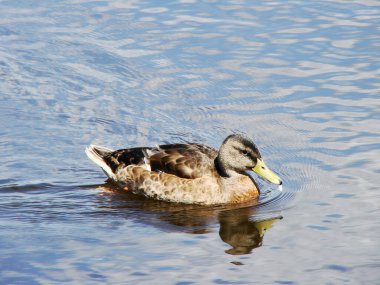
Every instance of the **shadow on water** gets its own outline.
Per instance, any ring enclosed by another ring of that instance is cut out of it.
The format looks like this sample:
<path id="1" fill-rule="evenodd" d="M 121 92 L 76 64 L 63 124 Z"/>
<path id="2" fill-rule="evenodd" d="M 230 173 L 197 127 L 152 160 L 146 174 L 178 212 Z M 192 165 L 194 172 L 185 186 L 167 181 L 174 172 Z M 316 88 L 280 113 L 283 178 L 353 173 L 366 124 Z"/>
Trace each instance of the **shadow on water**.
<path id="1" fill-rule="evenodd" d="M 279 210 L 266 213 L 259 206 L 263 205 L 260 200 L 247 204 L 243 204 L 231 206 L 206 206 L 179 204 L 149 199 L 129 193 L 119 189 L 111 183 L 107 183 L 96 187 L 101 190 L 100 196 L 107 198 L 107 204 L 102 203 L 101 209 L 112 210 L 113 214 L 125 216 L 125 218 L 137 223 L 141 223 L 145 225 L 153 226 L 163 231 L 170 232 L 178 231 L 193 234 L 205 234 L 215 231 L 215 225 L 219 224 L 219 235 L 222 241 L 232 247 L 224 252 L 233 255 L 241 255 L 251 253 L 253 249 L 259 247 L 263 244 L 263 240 L 266 230 L 272 227 L 274 222 L 283 219 Z"/>

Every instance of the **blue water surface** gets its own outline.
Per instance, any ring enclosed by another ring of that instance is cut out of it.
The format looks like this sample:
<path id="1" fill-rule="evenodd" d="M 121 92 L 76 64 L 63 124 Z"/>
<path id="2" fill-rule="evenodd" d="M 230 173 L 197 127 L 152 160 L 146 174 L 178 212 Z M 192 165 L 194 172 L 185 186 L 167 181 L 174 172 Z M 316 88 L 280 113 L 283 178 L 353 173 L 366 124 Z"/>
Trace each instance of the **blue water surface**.
<path id="1" fill-rule="evenodd" d="M 0 278 L 0 284 L 350 284 L 379 284 L 380 276 L 379 210 L 380 136 L 380 2 L 375 0 L 277 1 L 216 1 L 204 0 L 160 1 L 84 0 L 32 1 L 0 1 Z M 85 156 L 84 148 L 91 143 L 117 148 L 176 142 L 198 142 L 218 148 L 225 136 L 237 132 L 249 136 L 257 143 L 268 165 L 280 175 L 284 182 L 282 192 L 261 182 L 264 190 L 258 202 L 236 207 L 198 207 L 152 201 L 120 191 L 105 181 L 105 175 Z"/>

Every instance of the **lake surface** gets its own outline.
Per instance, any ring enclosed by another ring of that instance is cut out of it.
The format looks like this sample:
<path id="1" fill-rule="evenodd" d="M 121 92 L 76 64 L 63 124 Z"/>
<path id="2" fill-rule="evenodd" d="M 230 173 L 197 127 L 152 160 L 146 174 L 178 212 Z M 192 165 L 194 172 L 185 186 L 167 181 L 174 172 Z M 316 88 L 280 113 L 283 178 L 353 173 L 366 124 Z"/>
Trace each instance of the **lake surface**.
<path id="1" fill-rule="evenodd" d="M 380 2 L 375 0 L 331 1 L 131 1 L 113 0 L 93 1 L 74 0 L 70 1 L 0 1 L 0 284 L 346 284 L 380 284 L 380 186 Z M 197 207 L 151 201 L 125 193 L 106 183 L 103 172 L 85 156 L 84 148 L 91 143 L 117 148 L 176 142 L 198 142 L 218 148 L 225 137 L 236 132 L 249 136 L 257 143 L 268 165 L 280 175 L 284 182 L 282 192 L 262 182 L 263 193 L 256 205 L 233 207 Z"/>

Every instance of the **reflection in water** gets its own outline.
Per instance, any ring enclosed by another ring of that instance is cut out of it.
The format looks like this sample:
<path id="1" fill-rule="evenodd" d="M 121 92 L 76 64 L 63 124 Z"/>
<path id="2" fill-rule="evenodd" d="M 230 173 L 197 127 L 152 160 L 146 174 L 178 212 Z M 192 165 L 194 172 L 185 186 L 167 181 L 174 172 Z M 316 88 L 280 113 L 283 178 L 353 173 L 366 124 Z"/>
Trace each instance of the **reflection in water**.
<path id="1" fill-rule="evenodd" d="M 219 214 L 220 229 L 219 233 L 222 240 L 233 247 L 225 252 L 234 255 L 249 254 L 253 249 L 261 246 L 264 236 L 266 230 L 272 227 L 273 223 L 277 220 L 283 218 L 280 216 L 260 221 L 255 221 L 249 220 L 254 212 L 254 208 L 245 208 L 241 209 L 237 209 L 228 211 L 224 211 Z"/>
<path id="2" fill-rule="evenodd" d="M 159 228 L 160 230 L 173 232 L 176 231 L 186 232 L 192 234 L 205 234 L 213 231 L 212 226 L 218 222 L 220 226 L 219 233 L 221 240 L 233 247 L 224 252 L 233 255 L 249 254 L 253 249 L 262 246 L 264 235 L 266 230 L 272 227 L 273 223 L 283 217 L 273 212 L 270 216 L 258 219 L 255 206 L 258 202 L 253 202 L 249 204 L 229 206 L 204 206 L 172 203 L 147 199 L 119 189 L 110 183 L 106 184 L 98 187 L 102 190 L 101 195 L 110 198 L 107 206 L 102 205 L 102 208 L 113 209 L 117 209 L 118 214 L 123 214 L 127 208 L 126 218 L 131 219 L 136 219 L 135 222 L 147 224 Z M 262 217 L 262 211 L 260 211 L 260 217 Z M 136 214 L 131 215 L 131 211 Z"/>

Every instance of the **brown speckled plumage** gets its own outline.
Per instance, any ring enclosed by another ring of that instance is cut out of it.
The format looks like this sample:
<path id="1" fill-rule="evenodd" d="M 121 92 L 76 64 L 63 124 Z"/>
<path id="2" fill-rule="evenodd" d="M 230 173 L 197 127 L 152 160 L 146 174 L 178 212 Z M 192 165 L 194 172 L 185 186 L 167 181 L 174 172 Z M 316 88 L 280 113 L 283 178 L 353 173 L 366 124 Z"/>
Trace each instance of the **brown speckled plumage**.
<path id="1" fill-rule="evenodd" d="M 250 169 L 256 164 L 255 160 L 261 156 L 256 146 L 250 140 L 238 135 L 231 135 L 224 141 L 219 151 L 207 146 L 196 144 L 180 144 L 162 145 L 155 147 L 148 147 L 124 149 L 114 151 L 102 147 L 92 146 L 86 149 L 87 155 L 104 170 L 107 175 L 125 189 L 134 193 L 155 199 L 173 202 L 210 205 L 212 204 L 243 203 L 257 198 L 259 192 L 255 183 L 244 171 Z"/>

